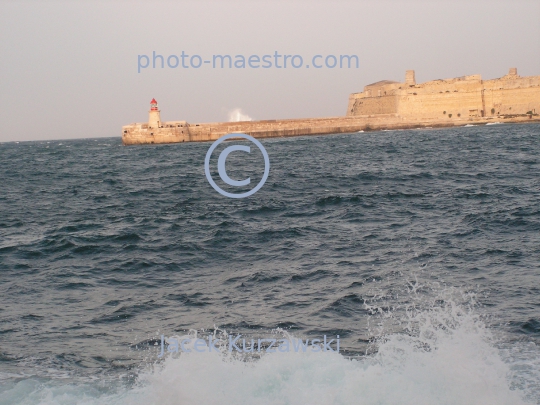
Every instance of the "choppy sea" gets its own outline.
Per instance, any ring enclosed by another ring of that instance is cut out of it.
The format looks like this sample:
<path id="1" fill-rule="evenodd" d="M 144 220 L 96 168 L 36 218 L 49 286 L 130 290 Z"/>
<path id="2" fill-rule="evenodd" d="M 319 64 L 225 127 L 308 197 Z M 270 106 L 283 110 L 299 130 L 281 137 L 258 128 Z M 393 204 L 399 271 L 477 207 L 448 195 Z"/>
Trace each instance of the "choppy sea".
<path id="1" fill-rule="evenodd" d="M 377 132 L 262 140 L 271 164 L 267 183 L 252 197 L 232 200 L 217 193 L 204 177 L 204 159 L 210 143 L 194 143 L 123 147 L 120 138 L 0 143 L 0 404 L 293 405 L 503 405 L 540 404 L 540 124 L 503 125 Z M 241 334 L 244 339 L 318 339 L 340 336 L 340 351 L 227 352 L 228 338 Z M 213 336 L 221 350 L 210 353 L 160 353 L 161 335 L 170 340 Z M 230 177 L 260 179 L 262 156 L 235 151 L 226 162 Z M 213 156 L 211 173 L 217 173 Z"/>

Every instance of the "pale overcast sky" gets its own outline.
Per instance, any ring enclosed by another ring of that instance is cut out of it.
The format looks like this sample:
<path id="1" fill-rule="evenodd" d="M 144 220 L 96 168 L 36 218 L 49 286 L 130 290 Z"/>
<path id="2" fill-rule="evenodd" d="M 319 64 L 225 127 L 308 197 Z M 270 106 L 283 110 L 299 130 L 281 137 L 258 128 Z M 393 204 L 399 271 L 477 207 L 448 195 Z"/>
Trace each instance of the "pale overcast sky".
<path id="1" fill-rule="evenodd" d="M 10 141 L 121 136 L 121 125 L 147 121 L 150 100 L 154 97 L 158 100 L 163 120 L 186 120 L 190 122 L 225 121 L 232 109 L 239 108 L 255 119 L 296 118 L 345 115 L 349 93 L 362 91 L 364 85 L 384 79 L 403 81 L 406 69 L 415 69 L 417 82 L 480 73 L 484 79 L 499 77 L 515 66 L 521 76 L 540 75 L 540 0 L 440 1 L 379 0 L 375 1 L 176 1 L 172 2 L 148 1 L 0 1 L 0 98 L 1 104 L 0 141 Z M 282 54 L 301 55 L 307 65 L 313 55 L 357 54 L 359 58 L 359 69 L 322 68 L 216 69 L 204 64 L 198 69 L 160 68 L 137 71 L 137 56 L 154 52 L 164 55 L 197 54 L 210 61 L 213 54 L 249 55 Z"/>

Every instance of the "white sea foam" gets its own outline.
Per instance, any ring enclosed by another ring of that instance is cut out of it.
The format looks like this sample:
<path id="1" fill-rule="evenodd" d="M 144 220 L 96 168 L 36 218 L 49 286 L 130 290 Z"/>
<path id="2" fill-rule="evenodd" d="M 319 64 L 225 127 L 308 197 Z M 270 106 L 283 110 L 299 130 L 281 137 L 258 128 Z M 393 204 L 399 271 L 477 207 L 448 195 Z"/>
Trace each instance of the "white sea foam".
<path id="1" fill-rule="evenodd" d="M 240 108 L 236 108 L 228 112 L 228 121 L 230 122 L 251 121 L 252 121 L 252 118 L 248 115 Z"/>
<path id="2" fill-rule="evenodd" d="M 355 360 L 349 360 L 336 353 L 277 353 L 263 356 L 259 361 L 249 362 L 234 360 L 225 361 L 218 355 L 208 355 L 204 360 L 189 354 L 178 359 L 169 358 L 159 370 L 142 377 L 147 387 L 141 390 L 135 404 L 220 404 L 224 403 L 269 405 L 273 404 L 312 405 L 353 404 L 397 404 L 410 405 L 447 404 L 516 405 L 525 403 L 518 392 L 510 390 L 508 381 L 509 367 L 502 361 L 495 348 L 488 343 L 485 330 L 470 316 L 455 313 L 463 320 L 454 319 L 445 325 L 437 325 L 439 314 L 421 314 L 426 322 L 419 336 L 397 334 L 388 336 L 380 346 L 377 355 Z"/>
<path id="3" fill-rule="evenodd" d="M 178 358 L 168 357 L 164 361 L 141 373 L 135 386 L 105 393 L 96 385 L 41 385 L 34 381 L 24 380 L 0 392 L 0 404 L 32 404 L 55 405 L 61 404 L 162 405 L 202 404 L 209 405 L 283 405 L 431 405 L 435 404 L 456 405 L 516 405 L 537 403 L 538 399 L 537 377 L 540 365 L 538 347 L 530 343 L 523 346 L 511 345 L 501 349 L 478 315 L 468 304 L 456 303 L 449 294 L 443 294 L 432 301 L 433 305 L 421 308 L 413 301 L 398 318 L 394 313 L 372 303 L 366 308 L 374 314 L 375 328 L 382 330 L 390 324 L 400 324 L 402 332 L 378 335 L 375 354 L 354 359 L 348 359 L 337 353 L 322 352 L 312 353 L 280 352 L 265 354 L 259 359 L 241 359 L 224 350 L 220 353 L 182 353 Z"/>

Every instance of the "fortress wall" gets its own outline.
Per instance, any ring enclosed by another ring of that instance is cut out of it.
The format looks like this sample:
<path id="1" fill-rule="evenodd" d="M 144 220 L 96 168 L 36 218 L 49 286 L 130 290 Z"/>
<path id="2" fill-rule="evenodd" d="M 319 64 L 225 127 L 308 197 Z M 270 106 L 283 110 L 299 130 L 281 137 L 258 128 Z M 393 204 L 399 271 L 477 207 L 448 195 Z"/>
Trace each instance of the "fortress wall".
<path id="1" fill-rule="evenodd" d="M 477 115 L 481 115 L 482 107 L 482 101 L 481 97 L 482 83 L 479 74 L 455 79 L 437 80 L 421 84 L 411 85 L 400 83 L 379 86 L 375 85 L 367 86 L 363 93 L 350 94 L 347 115 L 352 116 L 362 114 L 395 113 L 407 119 L 442 119 L 452 113 L 452 118 L 456 118 L 459 113 L 462 118 L 469 117 L 469 111 L 479 110 Z"/>
<path id="2" fill-rule="evenodd" d="M 485 117 L 508 114 L 524 114 L 530 111 L 540 111 L 540 76 L 522 78 L 518 76 L 507 75 L 503 78 L 485 81 L 481 81 L 479 74 L 453 80 L 446 80 L 434 81 L 400 90 L 402 95 L 398 102 L 398 114 L 405 118 L 417 117 L 421 119 L 435 118 L 440 119 L 444 118 L 443 112 L 446 111 L 446 118 L 451 113 L 454 120 L 459 113 L 462 118 L 482 116 L 482 110 Z"/>
<path id="3" fill-rule="evenodd" d="M 482 101 L 481 90 L 476 91 L 464 92 L 462 91 L 445 93 L 441 94 L 437 93 L 417 94 L 418 95 L 410 94 L 399 97 L 398 108 L 398 113 L 401 117 L 408 118 L 431 119 L 454 119 L 459 118 L 464 119 L 470 117 L 482 116 Z M 452 117 L 448 116 L 452 113 Z"/>
<path id="4" fill-rule="evenodd" d="M 431 82 L 421 85 L 414 87 L 416 88 L 409 89 L 409 93 L 412 89 L 412 91 L 420 93 L 425 93 L 440 94 L 442 95 L 450 93 L 469 92 L 478 92 L 482 90 L 482 81 L 479 79 L 475 79 L 473 80 L 441 81 Z"/>
<path id="5" fill-rule="evenodd" d="M 489 80 L 483 82 L 485 89 L 503 89 L 519 88 L 536 87 L 540 86 L 540 76 L 521 77 L 517 76 L 513 77 L 508 75 L 501 78 Z"/>
<path id="6" fill-rule="evenodd" d="M 354 115 L 355 108 L 354 110 L 353 106 L 354 108 L 354 104 L 358 97 L 357 98 L 357 93 L 352 93 L 354 94 L 350 94 L 347 108 L 346 112 L 346 116 L 350 116 Z"/>
<path id="7" fill-rule="evenodd" d="M 540 87 L 533 87 L 529 88 L 498 89 L 490 90 L 485 90 L 484 95 L 486 110 L 486 115 L 491 116 L 496 115 L 525 114 L 530 111 L 534 113 L 540 113 Z"/>
<path id="8" fill-rule="evenodd" d="M 398 112 L 398 103 L 397 96 L 390 95 L 390 96 L 371 97 L 355 98 L 352 99 L 352 104 L 347 112 L 347 115 L 357 115 L 359 113 L 367 115 L 376 114 L 394 114 Z"/>
<path id="9" fill-rule="evenodd" d="M 531 110 L 536 113 L 540 113 L 540 87 L 527 88 L 502 90 L 503 107 L 510 106 L 508 110 L 504 109 L 503 111 L 510 111 L 506 114 L 524 114 Z"/>
<path id="10" fill-rule="evenodd" d="M 540 76 L 525 77 L 521 77 L 513 75 L 508 75 L 498 79 L 489 80 L 484 82 L 484 95 L 487 115 L 500 115 L 525 114 L 530 111 L 540 113 Z"/>
<path id="11" fill-rule="evenodd" d="M 354 93 L 350 95 L 346 116 L 352 116 L 396 113 L 406 119 L 448 119 L 481 117 L 483 110 L 486 117 L 501 114 L 526 114 L 529 110 L 540 114 L 540 76 L 526 77 L 508 75 L 498 79 L 482 81 L 480 75 L 472 75 L 454 79 L 438 80 L 416 85 L 409 85 L 402 83 L 374 85 L 366 86 L 364 93 Z M 448 114 L 452 114 L 452 118 L 448 118 Z M 494 115 L 490 112 L 494 109 Z"/>

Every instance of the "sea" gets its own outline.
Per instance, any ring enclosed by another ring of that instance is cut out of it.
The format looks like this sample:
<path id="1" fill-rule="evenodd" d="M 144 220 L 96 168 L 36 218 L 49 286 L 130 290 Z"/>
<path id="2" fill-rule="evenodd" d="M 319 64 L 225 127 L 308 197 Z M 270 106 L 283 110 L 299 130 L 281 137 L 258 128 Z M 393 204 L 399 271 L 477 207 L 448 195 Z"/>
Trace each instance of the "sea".
<path id="1" fill-rule="evenodd" d="M 205 177 L 205 157 L 212 143 L 123 146 L 120 137 L 0 143 L 0 404 L 221 405 L 540 405 L 540 124 L 503 124 L 486 126 L 370 132 L 260 140 L 269 157 L 270 169 L 266 182 L 253 196 L 231 199 L 218 193 Z M 264 161 L 259 148 L 244 139 L 222 143 L 211 156 L 209 170 L 217 185 L 234 193 L 252 188 L 263 179 Z M 250 152 L 234 151 L 226 160 L 226 171 L 232 180 L 250 179 L 249 185 L 236 188 L 221 181 L 216 164 L 221 149 L 234 143 L 251 147 Z M 288 343 L 310 343 L 294 351 Z M 325 338 L 334 341 L 330 347 L 321 345 Z M 173 343 L 185 342 L 182 351 Z"/>

